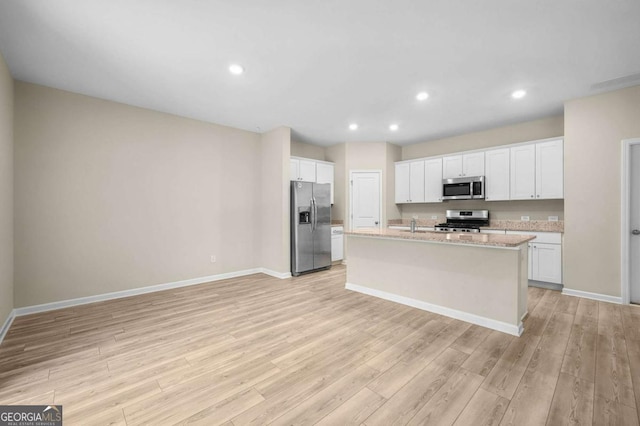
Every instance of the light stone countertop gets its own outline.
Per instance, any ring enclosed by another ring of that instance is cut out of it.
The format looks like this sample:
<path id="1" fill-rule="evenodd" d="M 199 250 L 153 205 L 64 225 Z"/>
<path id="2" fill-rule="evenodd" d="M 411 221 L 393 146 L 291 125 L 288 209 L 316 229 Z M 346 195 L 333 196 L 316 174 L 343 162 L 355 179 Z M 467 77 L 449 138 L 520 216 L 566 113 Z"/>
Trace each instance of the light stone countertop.
<path id="1" fill-rule="evenodd" d="M 520 235 L 485 234 L 481 233 L 448 233 L 432 231 L 420 231 L 413 233 L 405 230 L 387 229 L 371 229 L 351 231 L 345 231 L 345 235 L 350 235 L 362 237 L 400 239 L 429 242 L 461 244 L 470 245 L 496 247 L 513 248 L 532 240 L 536 238 L 534 236 Z"/>

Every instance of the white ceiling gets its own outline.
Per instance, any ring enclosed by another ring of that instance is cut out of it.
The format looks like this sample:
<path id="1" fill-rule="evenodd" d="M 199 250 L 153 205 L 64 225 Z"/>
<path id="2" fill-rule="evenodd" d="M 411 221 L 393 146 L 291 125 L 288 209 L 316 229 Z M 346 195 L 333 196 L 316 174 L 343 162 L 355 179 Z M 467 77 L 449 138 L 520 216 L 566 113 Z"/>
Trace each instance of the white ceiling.
<path id="1" fill-rule="evenodd" d="M 282 125 L 290 126 L 298 139 L 323 146 L 346 141 L 390 141 L 402 145 L 562 113 L 564 100 L 598 93 L 591 89 L 592 84 L 640 73 L 640 1 L 636 0 L 487 0 L 481 1 L 337 0 L 0 0 L 0 49 L 16 79 L 252 131 L 264 131 Z M 247 70 L 242 76 L 231 76 L 227 67 L 235 61 Z M 526 98 L 515 102 L 509 94 L 519 87 L 528 91 Z M 414 96 L 424 89 L 431 97 L 419 103 Z M 640 75 L 626 80 L 624 85 L 640 84 Z M 360 124 L 356 132 L 347 129 L 351 121 Z M 390 123 L 400 124 L 397 133 L 387 129 Z"/>

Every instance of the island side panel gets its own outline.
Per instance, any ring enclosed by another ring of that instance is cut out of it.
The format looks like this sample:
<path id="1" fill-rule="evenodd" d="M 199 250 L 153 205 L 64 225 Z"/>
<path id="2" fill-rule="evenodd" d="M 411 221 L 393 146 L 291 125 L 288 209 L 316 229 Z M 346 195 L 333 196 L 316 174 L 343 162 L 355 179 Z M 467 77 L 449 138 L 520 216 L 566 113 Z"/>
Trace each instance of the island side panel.
<path id="1" fill-rule="evenodd" d="M 459 245 L 348 235 L 347 287 L 359 286 L 363 292 L 385 297 L 381 292 L 409 300 L 399 301 L 429 310 L 434 310 L 410 301 L 416 301 L 458 311 L 489 320 L 485 321 L 469 320 L 475 323 L 518 335 L 521 330 L 522 305 L 526 306 L 526 263 L 524 263 L 524 276 L 522 258 L 526 259 L 526 244 L 514 249 L 501 249 L 472 245 Z"/>

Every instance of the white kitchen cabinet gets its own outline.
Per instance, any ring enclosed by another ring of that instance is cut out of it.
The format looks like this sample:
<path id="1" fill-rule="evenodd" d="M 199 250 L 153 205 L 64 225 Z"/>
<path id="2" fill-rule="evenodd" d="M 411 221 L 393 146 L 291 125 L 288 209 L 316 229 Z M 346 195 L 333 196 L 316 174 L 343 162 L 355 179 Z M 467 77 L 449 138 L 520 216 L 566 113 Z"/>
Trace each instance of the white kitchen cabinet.
<path id="1" fill-rule="evenodd" d="M 299 180 L 299 167 L 300 165 L 299 160 L 295 159 L 290 159 L 290 179 L 291 181 L 295 181 Z"/>
<path id="2" fill-rule="evenodd" d="M 507 235 L 531 235 L 536 236 L 536 239 L 529 242 L 528 245 L 529 252 L 528 277 L 530 280 L 546 282 L 558 284 L 562 284 L 562 245 L 561 241 L 562 237 L 560 233 L 542 232 L 507 231 Z"/>
<path id="3" fill-rule="evenodd" d="M 560 139 L 551 141 L 538 143 L 536 145 L 536 198 L 543 199 L 559 199 L 563 198 L 563 140 Z"/>
<path id="4" fill-rule="evenodd" d="M 535 144 L 519 146 L 510 148 L 510 165 L 511 169 L 510 173 L 511 177 L 510 182 L 510 199 L 514 200 L 535 199 L 535 182 L 536 178 L 535 174 L 536 170 L 535 163 L 536 154 L 535 149 Z"/>
<path id="5" fill-rule="evenodd" d="M 423 160 L 400 163 L 396 164 L 395 185 L 395 203 L 416 203 L 425 201 L 425 179 L 424 175 L 425 169 L 425 163 Z"/>
<path id="6" fill-rule="evenodd" d="M 491 201 L 510 200 L 510 149 L 507 148 L 485 151 L 485 201 Z"/>
<path id="7" fill-rule="evenodd" d="M 436 158 L 432 159 L 429 159 L 424 162 L 424 201 L 429 203 L 438 202 L 442 202 L 442 185 L 443 167 L 442 158 Z"/>
<path id="8" fill-rule="evenodd" d="M 297 157 L 292 157 L 290 160 L 290 181 L 302 181 L 320 183 L 327 183 L 331 184 L 330 193 L 331 204 L 334 204 L 334 163 L 326 162 L 316 160 Z"/>
<path id="9" fill-rule="evenodd" d="M 485 164 L 484 152 L 477 152 L 473 153 L 443 157 L 443 179 L 462 177 L 483 176 L 485 172 L 484 168 Z"/>
<path id="10" fill-rule="evenodd" d="M 425 171 L 425 161 L 415 161 L 410 163 L 410 202 L 414 203 L 419 202 L 424 202 L 425 194 L 425 179 L 424 175 Z"/>
<path id="11" fill-rule="evenodd" d="M 443 164 L 443 179 L 455 178 L 462 177 L 463 170 L 462 159 L 462 155 L 457 155 L 453 156 L 447 156 L 442 158 Z"/>
<path id="12" fill-rule="evenodd" d="M 341 226 L 331 226 L 331 258 L 332 262 L 344 259 L 344 238 L 343 234 L 344 228 Z"/>
<path id="13" fill-rule="evenodd" d="M 536 243 L 532 242 L 531 246 L 533 247 L 532 254 L 531 270 L 532 280 L 549 282 L 558 284 L 562 284 L 561 261 L 561 245 L 556 244 Z"/>
<path id="14" fill-rule="evenodd" d="M 300 159 L 299 176 L 299 180 L 303 181 L 312 182 L 316 182 L 316 162 L 309 160 L 304 160 Z"/>
<path id="15" fill-rule="evenodd" d="M 331 163 L 320 162 L 316 162 L 316 183 L 327 183 L 331 185 L 331 190 L 330 194 L 331 204 L 334 204 L 334 165 Z"/>
<path id="16" fill-rule="evenodd" d="M 511 148 L 511 199 L 563 199 L 563 139 L 555 140 L 520 146 Z"/>
<path id="17" fill-rule="evenodd" d="M 290 158 L 290 180 L 298 181 L 315 182 L 316 180 L 316 163 L 314 160 L 297 158 Z"/>
<path id="18" fill-rule="evenodd" d="M 410 202 L 410 163 L 397 163 L 395 166 L 395 203 L 397 204 Z"/>

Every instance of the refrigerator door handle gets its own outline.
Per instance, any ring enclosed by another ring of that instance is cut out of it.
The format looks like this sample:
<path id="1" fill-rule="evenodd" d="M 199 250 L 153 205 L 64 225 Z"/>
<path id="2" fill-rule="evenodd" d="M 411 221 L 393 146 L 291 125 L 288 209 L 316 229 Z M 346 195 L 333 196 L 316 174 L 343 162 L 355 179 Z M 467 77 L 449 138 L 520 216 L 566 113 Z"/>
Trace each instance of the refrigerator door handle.
<path id="1" fill-rule="evenodd" d="M 310 219 L 311 229 L 312 233 L 315 227 L 315 212 L 314 199 L 312 198 L 310 198 Z"/>
<path id="2" fill-rule="evenodd" d="M 316 202 L 315 197 L 312 197 L 313 214 L 312 223 L 312 230 L 315 231 L 317 227 L 317 206 Z"/>

